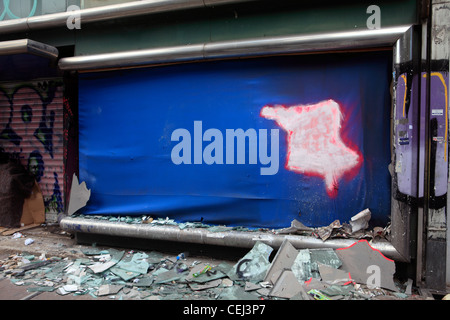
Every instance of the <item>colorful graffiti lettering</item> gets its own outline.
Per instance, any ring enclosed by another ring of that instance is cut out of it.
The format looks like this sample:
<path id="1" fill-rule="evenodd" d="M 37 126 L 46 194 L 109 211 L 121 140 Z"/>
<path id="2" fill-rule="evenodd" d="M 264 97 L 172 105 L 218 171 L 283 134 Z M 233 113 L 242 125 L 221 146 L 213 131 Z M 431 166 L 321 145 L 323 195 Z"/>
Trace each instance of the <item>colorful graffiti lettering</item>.
<path id="1" fill-rule="evenodd" d="M 42 191 L 47 212 L 60 212 L 64 210 L 62 193 L 58 177 L 63 175 L 63 112 L 62 85 L 58 81 L 45 81 L 15 84 L 10 84 L 5 87 L 0 87 L 0 146 L 3 152 L 7 153 L 10 158 L 18 159 L 33 174 Z"/>
<path id="2" fill-rule="evenodd" d="M 283 106 L 265 106 L 261 111 L 261 116 L 265 118 L 273 120 L 288 133 L 287 137 L 288 151 L 286 169 L 299 173 L 318 175 L 324 178 L 327 192 L 330 197 L 337 196 L 338 180 L 343 176 L 345 172 L 358 167 L 362 160 L 362 156 L 356 151 L 349 148 L 345 145 L 340 136 L 340 131 L 342 115 L 338 104 L 332 100 L 327 100 L 316 104 L 293 106 L 287 108 Z"/>

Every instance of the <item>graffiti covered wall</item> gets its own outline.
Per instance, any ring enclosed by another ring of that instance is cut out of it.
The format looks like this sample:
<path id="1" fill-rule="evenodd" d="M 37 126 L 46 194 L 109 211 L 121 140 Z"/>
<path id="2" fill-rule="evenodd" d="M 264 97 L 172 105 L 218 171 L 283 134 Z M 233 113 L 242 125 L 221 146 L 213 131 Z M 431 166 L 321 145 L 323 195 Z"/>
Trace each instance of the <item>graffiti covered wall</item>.
<path id="1" fill-rule="evenodd" d="M 2 152 L 6 152 L 13 158 L 18 159 L 28 170 L 34 174 L 43 194 L 47 215 L 59 213 L 64 211 L 64 193 L 63 180 L 64 174 L 63 155 L 64 151 L 63 128 L 63 90 L 62 81 L 56 80 L 42 80 L 29 82 L 0 84 L 0 147 Z"/>

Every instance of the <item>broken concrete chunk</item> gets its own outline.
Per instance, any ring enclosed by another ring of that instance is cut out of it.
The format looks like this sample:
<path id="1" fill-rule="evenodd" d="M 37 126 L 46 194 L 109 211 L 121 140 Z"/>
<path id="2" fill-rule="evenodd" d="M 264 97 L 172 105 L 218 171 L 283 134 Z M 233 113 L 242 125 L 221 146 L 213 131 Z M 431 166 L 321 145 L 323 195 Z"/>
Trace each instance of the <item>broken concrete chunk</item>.
<path id="1" fill-rule="evenodd" d="M 325 289 L 329 287 L 330 285 L 321 281 L 320 279 L 315 278 L 311 278 L 303 284 L 305 291 L 308 291 L 312 289 L 318 290 L 320 291 Z"/>
<path id="2" fill-rule="evenodd" d="M 275 284 L 278 280 L 278 279 L 284 270 L 285 269 L 279 269 L 281 270 L 276 270 L 272 275 L 270 279 L 267 280 L 270 280 L 265 282 L 272 284 L 270 285 L 274 286 L 272 285 Z"/>
<path id="3" fill-rule="evenodd" d="M 289 299 L 291 300 L 313 300 L 313 299 L 305 290 L 304 286 L 302 286 L 301 290 L 296 294 Z"/>
<path id="4" fill-rule="evenodd" d="M 318 266 L 321 279 L 325 282 L 332 285 L 335 284 L 342 285 L 347 284 L 352 281 L 351 277 L 349 272 L 332 267 L 319 263 L 318 262 Z"/>
<path id="5" fill-rule="evenodd" d="M 271 265 L 266 274 L 264 281 L 271 281 L 273 285 L 277 282 L 277 278 L 281 275 L 281 271 L 285 269 L 290 269 L 294 261 L 297 256 L 299 251 L 286 239 L 284 239 L 271 264 Z"/>
<path id="6" fill-rule="evenodd" d="M 91 190 L 87 189 L 85 181 L 80 184 L 79 183 L 77 176 L 73 174 L 72 182 L 69 201 L 68 211 L 68 215 L 71 215 L 86 205 L 89 199 L 91 194 Z"/>
<path id="7" fill-rule="evenodd" d="M 360 240 L 345 248 L 336 249 L 336 252 L 342 262 L 342 269 L 348 271 L 355 282 L 368 285 L 369 286 L 385 288 L 394 291 L 398 291 L 393 280 L 393 278 L 395 271 L 395 264 L 393 260 L 387 258 L 379 251 L 372 248 L 366 240 Z"/>
<path id="8" fill-rule="evenodd" d="M 250 251 L 231 268 L 227 275 L 232 280 L 242 280 L 255 282 L 259 282 L 263 280 L 271 264 L 269 261 L 269 257 L 273 249 L 273 248 L 263 243 L 258 241 Z"/>
<path id="9" fill-rule="evenodd" d="M 257 290 L 256 289 L 256 293 L 260 295 L 261 296 L 269 296 L 270 294 L 271 288 L 261 288 Z"/>
<path id="10" fill-rule="evenodd" d="M 369 220 L 371 219 L 371 213 L 369 209 L 365 209 L 357 214 L 351 218 L 350 223 L 352 229 L 352 233 L 354 233 L 360 230 L 364 230 L 368 228 L 369 224 Z"/>
<path id="11" fill-rule="evenodd" d="M 283 271 L 271 291 L 269 295 L 276 297 L 289 299 L 291 298 L 303 290 L 302 284 L 298 282 L 296 277 L 291 270 L 283 270 Z"/>
<path id="12" fill-rule="evenodd" d="M 250 282 L 246 282 L 244 287 L 245 291 L 252 291 L 260 289 L 261 287 L 260 285 Z"/>

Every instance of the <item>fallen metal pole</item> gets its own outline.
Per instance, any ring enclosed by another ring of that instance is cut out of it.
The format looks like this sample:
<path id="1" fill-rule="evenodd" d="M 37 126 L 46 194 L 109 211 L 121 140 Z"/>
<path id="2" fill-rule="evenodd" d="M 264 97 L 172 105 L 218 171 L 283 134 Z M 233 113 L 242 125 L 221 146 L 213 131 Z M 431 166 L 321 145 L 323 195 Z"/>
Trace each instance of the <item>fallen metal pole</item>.
<path id="1" fill-rule="evenodd" d="M 357 239 L 330 239 L 325 241 L 312 237 L 308 236 L 277 234 L 268 232 L 254 231 L 238 231 L 212 232 L 205 228 L 195 228 L 181 229 L 176 225 L 129 224 L 124 222 L 115 222 L 91 219 L 65 217 L 60 220 L 60 227 L 67 232 L 98 234 L 123 237 L 140 238 L 155 240 L 174 241 L 191 243 L 244 248 L 252 248 L 257 241 L 262 242 L 276 249 L 280 247 L 284 239 L 289 240 L 293 246 L 299 249 L 308 248 L 312 249 L 325 248 L 335 249 L 348 247 L 358 241 Z M 382 240 L 371 243 L 371 246 L 382 253 L 387 257 L 397 261 L 404 261 L 404 258 L 399 254 L 392 244 L 387 241 Z"/>

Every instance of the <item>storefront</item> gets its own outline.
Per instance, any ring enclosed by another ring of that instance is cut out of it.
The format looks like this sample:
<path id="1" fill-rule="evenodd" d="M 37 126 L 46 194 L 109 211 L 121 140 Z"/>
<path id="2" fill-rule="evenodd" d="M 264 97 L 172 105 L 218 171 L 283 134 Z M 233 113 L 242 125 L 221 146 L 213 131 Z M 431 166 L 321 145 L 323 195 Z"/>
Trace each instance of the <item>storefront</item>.
<path id="1" fill-rule="evenodd" d="M 446 218 L 448 174 L 448 53 L 445 44 L 446 9 L 436 4 L 428 12 L 426 3 L 419 1 L 388 1 L 377 4 L 348 1 L 344 5 L 326 1 L 320 6 L 290 2 L 283 6 L 263 1 L 158 2 L 152 4 L 141 1 L 49 15 L 49 19 L 24 18 L 26 23 L 3 24 L 8 35 L 27 35 L 60 48 L 73 48 L 73 54 L 60 57 L 58 67 L 72 91 L 66 98 L 77 122 L 78 139 L 68 146 L 79 153 L 65 159 L 76 163 L 63 177 L 69 183 L 74 172 L 92 190 L 89 202 L 78 212 L 88 216 L 138 216 L 169 217 L 179 222 L 199 221 L 210 224 L 254 228 L 284 228 L 296 219 L 311 228 L 328 225 L 334 221 L 346 222 L 363 209 L 371 210 L 370 228 L 391 226 L 390 240 L 379 245 L 394 259 L 414 264 L 419 278 L 434 286 L 446 278 L 432 270 L 442 268 L 442 256 L 446 255 Z M 120 223 L 97 226 L 95 220 L 66 217 L 60 223 L 69 230 L 141 237 L 153 237 L 148 230 L 126 229 Z M 218 237 L 182 235 L 178 232 L 170 237 L 184 241 L 218 241 Z M 233 245 L 243 239 L 236 236 L 227 242 L 224 234 L 220 244 Z M 316 239 L 300 239 L 299 246 L 317 245 Z M 333 242 L 321 244 L 339 247 L 345 243 Z"/>

